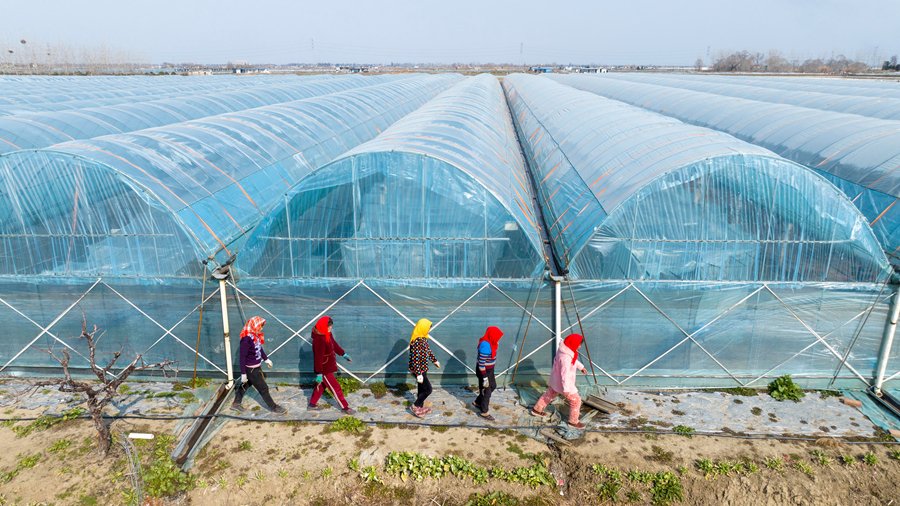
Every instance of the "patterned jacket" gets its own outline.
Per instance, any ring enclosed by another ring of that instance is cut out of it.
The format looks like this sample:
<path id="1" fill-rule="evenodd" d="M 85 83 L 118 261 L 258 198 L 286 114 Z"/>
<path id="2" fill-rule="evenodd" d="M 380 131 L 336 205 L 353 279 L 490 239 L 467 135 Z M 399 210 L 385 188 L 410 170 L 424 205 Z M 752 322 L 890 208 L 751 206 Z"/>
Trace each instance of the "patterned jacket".
<path id="1" fill-rule="evenodd" d="M 409 364 L 409 371 L 416 376 L 427 373 L 429 369 L 429 363 L 435 363 L 437 361 L 430 348 L 427 338 L 418 338 L 410 345 Z"/>

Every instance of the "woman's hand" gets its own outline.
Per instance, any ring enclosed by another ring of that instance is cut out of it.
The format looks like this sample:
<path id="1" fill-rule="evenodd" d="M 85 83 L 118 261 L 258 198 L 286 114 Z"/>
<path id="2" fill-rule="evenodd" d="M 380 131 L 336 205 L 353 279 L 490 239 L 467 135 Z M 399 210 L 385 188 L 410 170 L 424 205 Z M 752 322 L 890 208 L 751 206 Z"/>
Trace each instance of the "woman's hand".
<path id="1" fill-rule="evenodd" d="M 441 369 L 441 365 L 439 361 L 435 361 L 434 364 L 437 369 Z"/>
<path id="2" fill-rule="evenodd" d="M 416 379 L 419 384 L 423 383 L 424 380 L 424 376 L 420 374 L 421 375 L 417 375 Z"/>
<path id="3" fill-rule="evenodd" d="M 270 367 L 270 370 L 273 366 L 273 362 L 269 359 L 268 358 L 265 362 L 269 369 Z"/>

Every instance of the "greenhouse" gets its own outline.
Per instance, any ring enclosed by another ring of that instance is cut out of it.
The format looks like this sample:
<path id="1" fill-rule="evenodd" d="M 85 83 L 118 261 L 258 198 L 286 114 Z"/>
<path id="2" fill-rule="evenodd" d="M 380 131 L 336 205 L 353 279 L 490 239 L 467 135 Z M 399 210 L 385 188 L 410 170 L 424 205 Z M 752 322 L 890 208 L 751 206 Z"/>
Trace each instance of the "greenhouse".
<path id="1" fill-rule="evenodd" d="M 371 77 L 347 76 L 328 80 L 292 80 L 293 84 L 268 85 L 236 90 L 165 98 L 148 97 L 153 100 L 109 106 L 89 107 L 50 112 L 0 117 L 0 154 L 23 149 L 36 149 L 71 141 L 125 133 L 219 115 L 304 99 L 365 86 L 379 84 L 396 80 L 396 76 L 381 76 Z"/>
<path id="2" fill-rule="evenodd" d="M 739 84 L 721 80 L 718 76 L 703 76 L 671 74 L 663 75 L 651 75 L 626 73 L 603 76 L 608 78 L 696 91 L 762 102 L 792 105 L 826 111 L 845 113 L 890 120 L 900 119 L 900 97 L 887 97 L 861 96 L 809 90 L 787 90 L 765 87 L 765 81 L 753 80 Z"/>
<path id="3" fill-rule="evenodd" d="M 501 327 L 513 347 L 524 332 L 546 265 L 531 198 L 530 186 L 501 87 L 494 76 L 482 75 L 462 82 L 390 127 L 373 140 L 356 147 L 293 187 L 282 204 L 262 221 L 239 254 L 235 264 L 240 271 L 239 289 L 251 301 L 267 301 L 254 308 L 274 317 L 292 339 L 274 352 L 299 363 L 299 373 L 312 374 L 308 327 L 324 313 L 336 320 L 335 334 L 344 348 L 355 350 L 352 374 L 363 381 L 378 377 L 406 381 L 406 351 L 413 324 L 421 318 L 431 319 L 435 354 L 445 365 L 439 383 L 467 383 L 474 361 L 475 344 L 489 324 Z M 549 346 L 542 355 L 533 356 L 524 374 L 549 373 Z M 547 329 L 533 322 L 531 349 L 547 340 Z M 498 357 L 498 371 L 512 366 L 517 356 L 507 352 Z M 539 318 L 549 322 L 550 290 L 545 290 Z"/>
<path id="4" fill-rule="evenodd" d="M 583 309 L 584 332 L 595 353 L 594 361 L 608 384 L 691 386 L 715 384 L 757 386 L 787 372 L 810 385 L 827 385 L 836 373 L 839 381 L 869 381 L 881 341 L 887 297 L 879 290 L 890 274 L 888 263 L 865 219 L 843 194 L 821 177 L 766 150 L 711 130 L 703 129 L 622 103 L 570 88 L 544 78 L 515 75 L 503 80 L 526 156 L 530 160 L 550 236 L 572 282 L 572 296 Z M 844 356 L 857 329 L 859 317 L 873 305 L 879 306 L 856 343 L 844 366 Z M 569 309 L 569 328 L 580 328 Z"/>
<path id="5" fill-rule="evenodd" d="M 0 78 L 10 92 L 0 110 L 0 210 L 0 319 L 14 338 L 0 339 L 0 369 L 5 374 L 42 374 L 57 366 L 43 350 L 69 348 L 75 368 L 86 366 L 84 351 L 68 338 L 81 332 L 82 317 L 105 333 L 101 352 L 141 353 L 145 361 L 177 360 L 180 369 L 220 378 L 229 371 L 225 333 L 234 337 L 249 316 L 266 317 L 266 349 L 279 366 L 266 375 L 302 383 L 311 380 L 310 327 L 324 314 L 335 319 L 334 336 L 355 358 L 341 373 L 364 381 L 408 382 L 406 354 L 413 325 L 421 318 L 432 320 L 432 348 L 444 367 L 435 384 L 471 384 L 478 340 L 490 324 L 505 332 L 498 361 L 498 383 L 544 381 L 561 337 L 581 332 L 599 384 L 631 388 L 758 387 L 787 372 L 804 387 L 865 387 L 900 377 L 900 352 L 889 346 L 880 354 L 897 281 L 900 185 L 893 174 L 900 163 L 898 122 L 877 118 L 872 100 L 893 104 L 888 86 L 775 79 L 767 89 L 750 78 L 737 87 L 724 79 L 695 80 L 673 76 L 478 76 L 405 74 L 392 76 L 197 78 Z"/>
<path id="6" fill-rule="evenodd" d="M 195 346 L 178 336 L 192 326 L 197 340 L 196 320 L 185 323 L 202 300 L 205 259 L 211 260 L 209 268 L 225 262 L 239 248 L 250 231 L 292 185 L 355 146 L 369 140 L 458 81 L 459 75 L 414 77 L 312 98 L 128 133 L 54 145 L 44 149 L 12 152 L 0 157 L 0 284 L 0 317 L 16 335 L 34 335 L 34 341 L 2 340 L 3 369 L 47 366 L 48 357 L 34 346 L 64 345 L 63 338 L 79 334 L 81 316 L 72 310 L 77 305 L 98 325 L 117 338 L 105 341 L 110 350 L 123 346 L 134 353 L 149 350 L 144 357 L 180 359 L 182 364 L 193 363 Z M 207 370 L 222 370 L 222 318 L 207 321 L 202 357 Z"/>
<path id="7" fill-rule="evenodd" d="M 892 262 L 900 265 L 900 206 L 894 206 L 900 195 L 900 122 L 876 119 L 858 115 L 818 110 L 786 104 L 761 102 L 683 89 L 613 79 L 572 76 L 553 76 L 556 81 L 593 93 L 664 114 L 682 121 L 727 133 L 745 141 L 765 148 L 816 171 L 843 191 L 863 214 Z"/>

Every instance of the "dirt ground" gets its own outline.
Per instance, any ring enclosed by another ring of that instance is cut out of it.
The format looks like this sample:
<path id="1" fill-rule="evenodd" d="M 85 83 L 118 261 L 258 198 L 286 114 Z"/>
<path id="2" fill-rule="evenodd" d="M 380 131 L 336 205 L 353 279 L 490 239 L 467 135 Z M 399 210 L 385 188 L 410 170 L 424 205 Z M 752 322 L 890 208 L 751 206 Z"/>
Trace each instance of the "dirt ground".
<path id="1" fill-rule="evenodd" d="M 900 494 L 895 485 L 900 479 L 900 461 L 890 455 L 893 445 L 841 444 L 831 440 L 815 442 L 760 440 L 698 436 L 591 433 L 566 448 L 543 444 L 510 431 L 461 428 L 439 429 L 398 425 L 369 426 L 359 433 L 329 432 L 326 424 L 230 421 L 200 454 L 191 473 L 195 478 L 194 489 L 164 500 L 145 500 L 145 504 L 258 505 L 465 505 L 473 494 L 505 493 L 507 498 L 492 504 L 530 506 L 611 504 L 612 495 L 601 497 L 596 486 L 615 481 L 622 486 L 614 493 L 619 502 L 652 504 L 651 484 L 627 472 L 673 473 L 683 485 L 683 500 L 672 504 L 699 505 L 884 505 L 900 503 Z M 18 438 L 12 427 L 28 425 L 26 420 L 0 427 L 0 478 L 17 469 L 7 483 L 0 479 L 0 505 L 15 504 L 98 505 L 126 504 L 131 485 L 123 448 L 117 444 L 105 460 L 94 452 L 92 424 L 86 420 L 71 420 Z M 533 487 L 492 478 L 485 484 L 450 476 L 439 479 L 405 480 L 385 472 L 385 458 L 391 451 L 410 451 L 432 456 L 458 455 L 482 467 L 510 470 L 535 463 L 524 454 L 543 454 L 561 485 Z M 172 434 L 175 421 L 115 421 L 113 430 Z M 698 467 L 700 461 L 743 463 L 744 470 L 709 476 Z M 373 465 L 383 483 L 367 482 L 348 465 L 355 458 L 361 469 Z M 153 442 L 139 442 L 137 448 L 146 467 Z M 8 409 L 2 418 L 36 416 L 36 412 Z M 600 465 L 622 472 L 617 480 L 595 471 Z M 879 462 L 865 464 L 862 457 L 870 452 Z M 845 463 L 841 456 L 854 457 L 855 463 Z M 759 470 L 749 472 L 751 462 Z"/>

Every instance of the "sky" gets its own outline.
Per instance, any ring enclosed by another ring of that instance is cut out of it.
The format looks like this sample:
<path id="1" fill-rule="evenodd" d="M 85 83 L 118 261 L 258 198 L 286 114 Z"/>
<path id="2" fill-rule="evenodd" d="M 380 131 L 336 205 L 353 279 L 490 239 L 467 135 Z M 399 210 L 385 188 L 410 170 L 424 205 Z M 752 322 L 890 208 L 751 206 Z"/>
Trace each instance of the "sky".
<path id="1" fill-rule="evenodd" d="M 75 46 L 103 44 L 146 54 L 152 62 L 222 63 L 243 60 L 253 63 L 391 63 L 567 63 L 687 65 L 722 50 L 780 51 L 789 57 L 827 57 L 840 53 L 872 63 L 900 52 L 897 22 L 900 17 L 900 3 L 896 0 L 623 0 L 617 1 L 521 0 L 513 1 L 475 0 L 308 1 L 272 0 L 96 0 L 74 1 L 52 0 L 7 1 L 0 5 L 0 48 L 27 39 L 38 44 L 62 42 Z"/>

